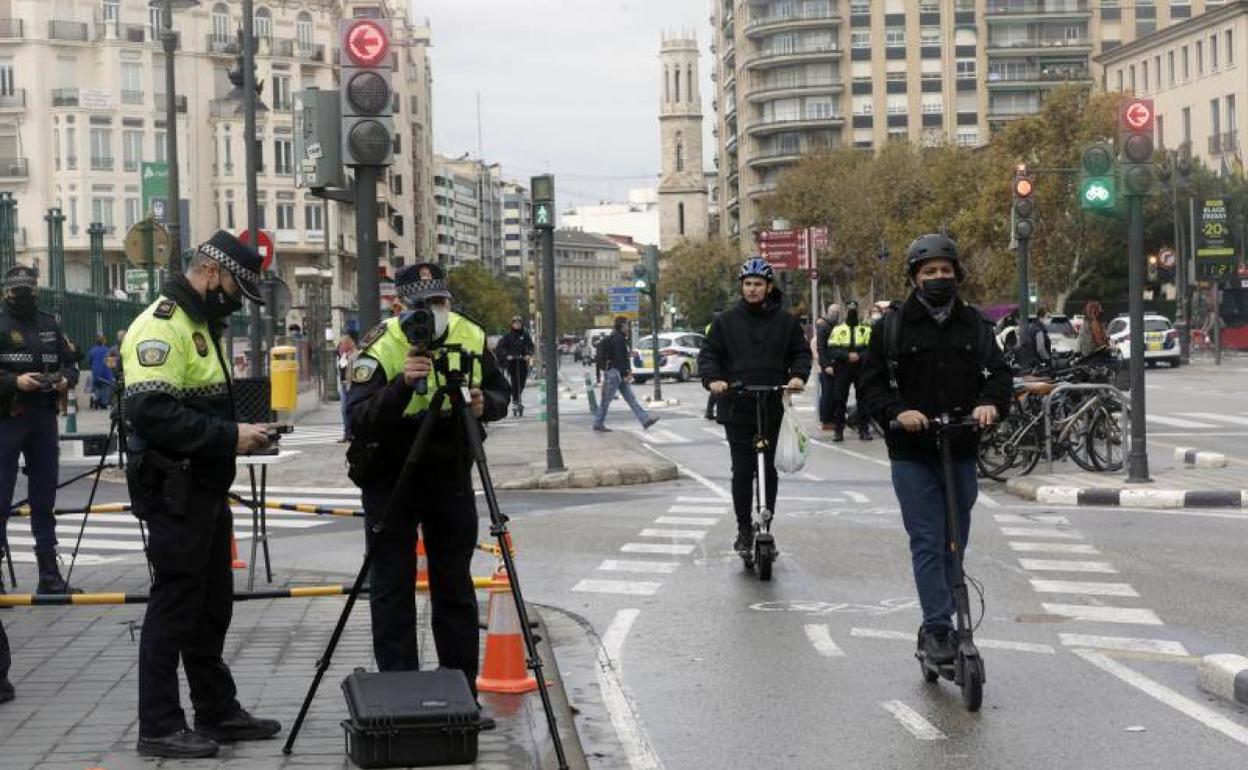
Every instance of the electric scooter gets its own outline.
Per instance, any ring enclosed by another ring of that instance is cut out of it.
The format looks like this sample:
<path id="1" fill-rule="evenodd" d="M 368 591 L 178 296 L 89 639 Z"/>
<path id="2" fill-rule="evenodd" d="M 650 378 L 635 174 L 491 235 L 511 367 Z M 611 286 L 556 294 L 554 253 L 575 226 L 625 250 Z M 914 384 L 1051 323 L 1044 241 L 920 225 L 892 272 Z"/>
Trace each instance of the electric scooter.
<path id="1" fill-rule="evenodd" d="M 953 467 L 951 437 L 952 431 L 978 428 L 978 421 L 971 416 L 955 417 L 945 414 L 930 420 L 930 430 L 934 432 L 939 448 L 944 481 L 946 516 L 946 543 L 952 556 L 953 570 L 952 581 L 955 606 L 955 635 L 957 642 L 956 657 L 952 663 L 939 665 L 929 663 L 923 653 L 921 632 L 915 654 L 925 683 L 933 683 L 939 678 L 954 682 L 961 690 L 961 700 L 968 711 L 977 712 L 982 704 L 983 686 L 986 680 L 984 662 L 974 642 L 967 581 L 963 568 L 963 551 L 955 538 L 959 528 L 956 483 Z M 889 425 L 890 431 L 898 432 L 905 429 L 894 419 Z"/>
<path id="2" fill-rule="evenodd" d="M 731 388 L 740 393 L 754 393 L 756 420 L 756 428 L 753 440 L 756 456 L 756 471 L 754 481 L 754 508 L 752 516 L 753 546 L 751 550 L 740 552 L 746 569 L 755 571 L 761 581 L 771 581 L 773 563 L 778 555 L 774 535 L 769 531 L 774 514 L 767 506 L 766 468 L 765 455 L 770 443 L 765 426 L 763 406 L 765 394 L 785 391 L 785 386 L 744 385 L 740 383 L 734 383 Z"/>

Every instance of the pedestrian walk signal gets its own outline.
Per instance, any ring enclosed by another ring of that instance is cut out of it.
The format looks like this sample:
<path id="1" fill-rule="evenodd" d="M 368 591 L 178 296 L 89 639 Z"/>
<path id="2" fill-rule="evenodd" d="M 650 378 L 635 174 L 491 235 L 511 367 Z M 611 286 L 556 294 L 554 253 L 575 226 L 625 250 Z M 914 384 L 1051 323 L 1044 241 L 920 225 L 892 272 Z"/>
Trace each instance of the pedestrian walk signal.
<path id="1" fill-rule="evenodd" d="M 542 203 L 536 205 L 534 209 L 534 225 L 540 227 L 549 227 L 552 219 L 550 209 L 548 204 Z"/>

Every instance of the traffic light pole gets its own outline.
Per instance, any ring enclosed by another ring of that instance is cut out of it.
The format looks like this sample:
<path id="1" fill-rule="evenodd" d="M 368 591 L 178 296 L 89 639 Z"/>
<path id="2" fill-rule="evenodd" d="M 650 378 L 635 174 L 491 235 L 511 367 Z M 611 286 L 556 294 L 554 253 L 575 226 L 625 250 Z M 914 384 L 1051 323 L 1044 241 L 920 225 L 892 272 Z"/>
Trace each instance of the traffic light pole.
<path id="1" fill-rule="evenodd" d="M 1142 217 L 1143 197 L 1139 195 L 1129 195 L 1126 199 L 1128 218 L 1128 250 L 1129 342 L 1130 358 L 1129 362 L 1130 402 L 1131 406 L 1130 421 L 1131 437 L 1129 455 L 1127 459 L 1128 483 L 1150 482 L 1146 442 L 1144 334 L 1144 318 L 1143 295 L 1144 274 L 1143 225 Z"/>
<path id="2" fill-rule="evenodd" d="M 1017 340 L 1020 345 L 1024 334 L 1028 332 L 1029 318 L 1029 277 L 1028 273 L 1029 257 L 1029 238 L 1017 238 L 1017 248 L 1018 298 L 1019 302 L 1017 332 Z"/>
<path id="3" fill-rule="evenodd" d="M 659 364 L 659 324 L 660 320 L 658 282 L 658 247 L 650 246 L 647 251 L 647 261 L 650 280 L 651 321 L 652 325 L 652 367 L 654 383 L 654 403 L 662 402 L 661 378 Z"/>
<path id="4" fill-rule="evenodd" d="M 242 6 L 243 48 L 243 68 L 244 141 L 246 173 L 246 200 L 249 241 L 253 246 L 259 243 L 257 229 L 259 217 L 256 176 L 257 172 L 256 131 L 255 48 L 253 0 L 243 0 Z M 263 377 L 264 367 L 262 352 L 262 322 L 260 306 L 250 302 L 249 334 L 250 360 L 250 373 L 252 377 Z"/>
<path id="5" fill-rule="evenodd" d="M 542 340 L 542 354 L 545 361 L 545 374 L 547 429 L 547 473 L 565 470 L 560 447 L 558 397 L 558 356 L 556 346 L 556 292 L 554 254 L 554 228 L 544 228 L 542 232 L 542 313 L 543 317 Z"/>
<path id="6" fill-rule="evenodd" d="M 362 331 L 372 329 L 380 322 L 380 302 L 378 272 L 379 259 L 377 246 L 378 242 L 376 188 L 380 170 L 379 166 L 357 166 L 355 170 L 355 220 L 358 267 L 358 315 Z"/>
<path id="7" fill-rule="evenodd" d="M 1175 241 L 1176 312 L 1175 327 L 1179 335 L 1180 361 L 1183 365 L 1190 363 L 1190 324 L 1186 307 L 1187 285 L 1187 262 L 1184 256 L 1186 250 L 1183 235 L 1184 228 L 1180 217 L 1179 196 L 1179 185 L 1177 179 L 1171 188 L 1173 195 L 1173 210 Z"/>

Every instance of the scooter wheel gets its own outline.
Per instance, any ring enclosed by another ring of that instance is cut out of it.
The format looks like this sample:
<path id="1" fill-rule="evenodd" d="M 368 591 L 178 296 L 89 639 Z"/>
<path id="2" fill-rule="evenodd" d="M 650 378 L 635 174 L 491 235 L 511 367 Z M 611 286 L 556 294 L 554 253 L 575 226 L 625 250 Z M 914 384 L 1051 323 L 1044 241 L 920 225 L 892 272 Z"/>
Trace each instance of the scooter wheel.
<path id="1" fill-rule="evenodd" d="M 963 680 L 961 692 L 961 698 L 966 709 L 970 712 L 978 712 L 982 704 L 984 675 L 981 661 L 977 658 L 968 657 L 964 660 L 963 669 Z"/>
<path id="2" fill-rule="evenodd" d="M 758 576 L 761 581 L 770 581 L 772 576 L 772 567 L 775 557 L 774 546 L 768 545 L 758 546 L 757 553 Z"/>
<path id="3" fill-rule="evenodd" d="M 935 669 L 930 667 L 920 659 L 919 663 L 923 680 L 929 684 L 936 682 L 939 678 L 939 674 Z"/>

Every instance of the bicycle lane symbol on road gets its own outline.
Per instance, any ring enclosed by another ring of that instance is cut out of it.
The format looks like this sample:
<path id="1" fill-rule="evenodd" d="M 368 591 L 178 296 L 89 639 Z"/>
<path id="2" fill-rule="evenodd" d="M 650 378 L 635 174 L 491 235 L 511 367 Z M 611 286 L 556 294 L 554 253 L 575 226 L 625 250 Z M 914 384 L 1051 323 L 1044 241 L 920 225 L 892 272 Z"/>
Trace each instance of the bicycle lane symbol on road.
<path id="1" fill-rule="evenodd" d="M 918 599 L 905 597 L 885 599 L 876 604 L 848 603 L 835 603 L 806 600 L 770 601 L 751 604 L 750 610 L 762 612 L 792 612 L 812 615 L 845 614 L 862 614 L 870 616 L 882 616 L 915 609 L 919 606 Z"/>

